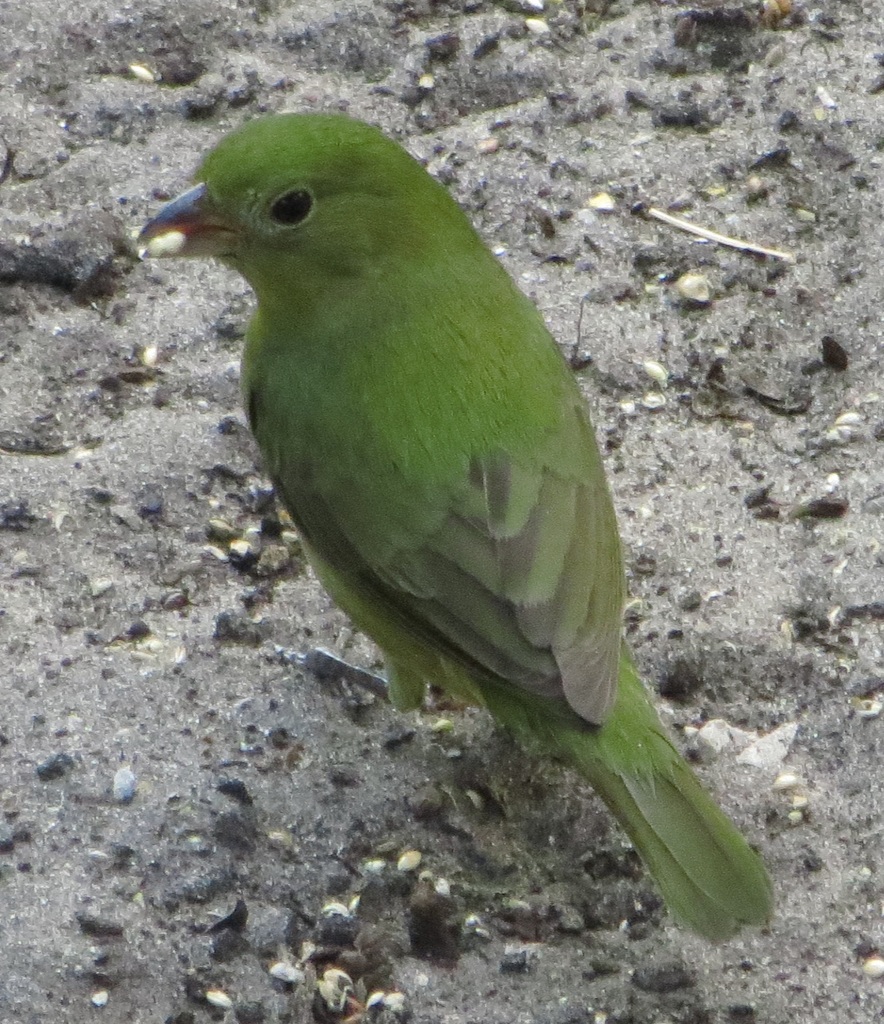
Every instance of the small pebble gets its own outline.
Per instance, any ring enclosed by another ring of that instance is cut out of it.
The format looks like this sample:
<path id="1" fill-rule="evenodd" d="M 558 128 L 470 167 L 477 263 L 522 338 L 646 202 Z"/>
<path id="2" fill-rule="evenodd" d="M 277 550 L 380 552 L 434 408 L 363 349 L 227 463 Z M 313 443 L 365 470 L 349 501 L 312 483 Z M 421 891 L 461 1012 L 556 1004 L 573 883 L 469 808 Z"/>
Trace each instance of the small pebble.
<path id="1" fill-rule="evenodd" d="M 129 803 L 134 798 L 137 786 L 137 780 L 135 774 L 128 768 L 123 768 L 119 769 L 114 775 L 113 784 L 113 794 L 116 801 L 122 803 Z"/>

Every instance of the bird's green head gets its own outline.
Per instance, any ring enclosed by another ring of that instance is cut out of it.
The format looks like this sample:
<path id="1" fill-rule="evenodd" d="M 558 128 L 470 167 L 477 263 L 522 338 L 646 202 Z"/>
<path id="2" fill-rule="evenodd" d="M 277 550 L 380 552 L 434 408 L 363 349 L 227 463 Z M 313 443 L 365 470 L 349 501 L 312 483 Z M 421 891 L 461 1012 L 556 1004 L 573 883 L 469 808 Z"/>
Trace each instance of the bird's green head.
<path id="1" fill-rule="evenodd" d="M 288 289 L 320 277 L 324 280 L 374 273 L 391 260 L 416 259 L 454 229 L 458 235 L 467 222 L 448 195 L 403 148 L 372 126 L 341 114 L 279 114 L 256 119 L 221 140 L 206 156 L 195 175 L 196 186 L 169 204 L 143 228 L 139 238 L 150 256 L 216 256 L 241 272 L 259 293 L 277 290 L 282 281 Z"/>

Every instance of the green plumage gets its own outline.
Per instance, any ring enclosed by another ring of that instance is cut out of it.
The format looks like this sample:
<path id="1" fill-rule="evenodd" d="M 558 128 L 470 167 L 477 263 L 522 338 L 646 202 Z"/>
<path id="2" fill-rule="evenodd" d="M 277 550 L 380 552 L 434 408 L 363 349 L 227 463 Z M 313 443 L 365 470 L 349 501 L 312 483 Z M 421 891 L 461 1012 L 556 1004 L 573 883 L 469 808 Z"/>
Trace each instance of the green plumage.
<path id="1" fill-rule="evenodd" d="M 401 708 L 418 706 L 428 681 L 485 706 L 526 743 L 565 759 L 592 783 L 631 837 L 679 921 L 712 938 L 725 938 L 743 924 L 764 924 L 771 912 L 770 885 L 761 861 L 701 787 L 666 735 L 619 639 L 625 590 L 618 531 L 598 449 L 578 388 L 534 306 L 515 287 L 443 188 L 397 145 L 369 126 L 339 115 L 278 115 L 251 122 L 210 151 L 197 175 L 198 188 L 169 206 L 142 231 L 149 250 L 159 255 L 216 255 L 241 272 L 257 293 L 258 309 L 248 332 L 243 368 L 244 401 L 268 471 L 301 532 L 317 572 L 337 602 L 379 643 L 388 660 L 391 697 Z"/>

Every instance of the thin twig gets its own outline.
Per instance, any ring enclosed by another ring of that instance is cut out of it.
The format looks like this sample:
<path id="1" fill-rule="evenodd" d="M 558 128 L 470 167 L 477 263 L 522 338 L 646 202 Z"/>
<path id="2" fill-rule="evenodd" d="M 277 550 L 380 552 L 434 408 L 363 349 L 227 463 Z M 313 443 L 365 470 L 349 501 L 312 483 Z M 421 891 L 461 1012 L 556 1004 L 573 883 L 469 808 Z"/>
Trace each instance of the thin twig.
<path id="1" fill-rule="evenodd" d="M 795 263 L 795 257 L 790 253 L 765 247 L 718 233 L 702 227 L 653 207 L 644 207 L 642 212 L 647 216 L 712 242 L 734 248 L 770 257 L 791 263 Z"/>

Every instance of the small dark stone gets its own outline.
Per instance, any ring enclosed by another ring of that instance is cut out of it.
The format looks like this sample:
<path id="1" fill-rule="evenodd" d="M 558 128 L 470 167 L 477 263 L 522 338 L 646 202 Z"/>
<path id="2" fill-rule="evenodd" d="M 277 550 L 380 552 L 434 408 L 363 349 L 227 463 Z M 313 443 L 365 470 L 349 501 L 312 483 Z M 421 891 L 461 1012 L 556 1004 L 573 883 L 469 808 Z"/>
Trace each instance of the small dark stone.
<path id="1" fill-rule="evenodd" d="M 398 726 L 388 730 L 384 735 L 382 741 L 383 746 L 388 750 L 392 750 L 404 745 L 412 740 L 416 734 L 416 730 L 412 727 L 408 726 Z"/>
<path id="2" fill-rule="evenodd" d="M 15 844 L 14 832 L 7 824 L 0 823 L 0 853 L 8 853 L 13 851 Z"/>
<path id="3" fill-rule="evenodd" d="M 329 774 L 329 778 L 333 785 L 342 788 L 350 788 L 358 786 L 361 780 L 358 774 L 349 769 L 338 767 L 330 770 Z"/>
<path id="4" fill-rule="evenodd" d="M 676 657 L 665 667 L 664 672 L 659 681 L 658 689 L 662 697 L 675 700 L 685 700 L 702 688 L 704 684 L 702 672 L 696 662 L 686 657 Z"/>
<path id="5" fill-rule="evenodd" d="M 662 127 L 703 129 L 708 128 L 710 121 L 708 112 L 693 101 L 679 105 L 658 105 L 653 112 L 652 119 L 655 126 Z"/>
<path id="6" fill-rule="evenodd" d="M 420 882 L 415 888 L 409 903 L 408 931 L 412 951 L 416 956 L 435 959 L 450 963 L 456 961 L 459 955 L 460 920 L 454 900 L 449 896 L 439 895 L 432 886 Z"/>
<path id="7" fill-rule="evenodd" d="M 695 611 L 702 605 L 702 596 L 699 591 L 693 590 L 683 595 L 679 600 L 678 605 L 681 610 L 688 611 Z"/>
<path id="8" fill-rule="evenodd" d="M 162 516 L 164 509 L 164 499 L 161 490 L 154 485 L 149 484 L 142 488 L 138 504 L 138 512 L 139 516 L 146 519 L 155 520 Z"/>
<path id="9" fill-rule="evenodd" d="M 263 1024 L 267 1019 L 267 1011 L 263 1003 L 259 1001 L 251 1001 L 249 1002 L 237 1003 L 234 1008 L 234 1013 L 237 1024 Z"/>
<path id="10" fill-rule="evenodd" d="M 314 940 L 318 945 L 348 948 L 353 947 L 361 925 L 356 918 L 337 914 L 331 914 L 320 918 L 314 930 Z"/>
<path id="11" fill-rule="evenodd" d="M 474 50 L 472 55 L 474 59 L 480 59 L 499 49 L 500 45 L 500 39 L 498 35 L 494 34 L 486 37 L 478 44 Z"/>
<path id="12" fill-rule="evenodd" d="M 691 987 L 696 983 L 692 973 L 682 964 L 674 961 L 666 963 L 637 968 L 632 975 L 632 983 L 645 992 L 667 993 Z"/>
<path id="13" fill-rule="evenodd" d="M 832 336 L 826 335 L 821 340 L 822 359 L 824 364 L 831 369 L 842 372 L 848 369 L 849 359 L 847 352 L 839 342 Z"/>
<path id="14" fill-rule="evenodd" d="M 218 792 L 236 801 L 245 806 L 252 806 L 252 798 L 244 782 L 239 779 L 225 779 L 218 783 L 217 788 Z"/>
<path id="15" fill-rule="evenodd" d="M 776 124 L 777 129 L 782 132 L 787 132 L 792 131 L 798 128 L 800 124 L 800 119 L 797 113 L 790 110 L 786 110 L 779 115 Z"/>
<path id="16" fill-rule="evenodd" d="M 812 873 L 815 873 L 822 870 L 824 866 L 824 862 L 821 856 L 814 850 L 808 848 L 805 852 L 802 860 L 802 864 L 805 870 Z"/>
<path id="17" fill-rule="evenodd" d="M 215 621 L 213 637 L 221 643 L 232 643 L 257 647 L 263 642 L 268 631 L 268 627 L 264 624 L 256 623 L 246 617 L 234 612 L 220 612 Z"/>
<path id="18" fill-rule="evenodd" d="M 277 907 L 258 906 L 251 911 L 247 929 L 247 935 L 250 945 L 258 956 L 278 958 L 280 949 L 294 950 L 298 948 L 303 937 L 299 921 L 294 912 Z"/>
<path id="19" fill-rule="evenodd" d="M 633 571 L 639 574 L 649 576 L 654 574 L 657 569 L 657 564 L 655 556 L 647 552 L 643 552 L 635 558 L 632 565 Z"/>
<path id="20" fill-rule="evenodd" d="M 24 531 L 37 522 L 37 517 L 31 512 L 27 501 L 11 501 L 0 503 L 0 530 L 8 530 L 14 532 Z"/>
<path id="21" fill-rule="evenodd" d="M 525 949 L 506 951 L 500 961 L 499 968 L 500 973 L 520 974 L 528 971 L 530 964 L 528 953 Z"/>
<path id="22" fill-rule="evenodd" d="M 242 930 L 245 926 L 248 920 L 248 909 L 244 900 L 239 898 L 230 913 L 223 918 L 213 924 L 208 930 L 212 932 L 218 932 L 226 929 L 235 930 Z"/>
<path id="23" fill-rule="evenodd" d="M 61 778 L 75 767 L 75 761 L 68 753 L 59 753 L 52 756 L 37 766 L 36 771 L 38 778 L 42 781 L 49 781 Z"/>
<path id="24" fill-rule="evenodd" d="M 741 1022 L 741 1024 L 751 1024 L 756 1018 L 756 1012 L 754 1007 L 749 1004 L 733 1004 L 727 1008 L 728 1016 L 735 1021 Z"/>
<path id="25" fill-rule="evenodd" d="M 213 959 L 219 962 L 228 962 L 237 958 L 249 951 L 249 945 L 242 935 L 235 931 L 227 930 L 219 933 L 213 939 L 210 952 Z"/>
<path id="26" fill-rule="evenodd" d="M 780 168 L 787 167 L 791 161 L 791 152 L 788 146 L 780 145 L 774 149 L 766 152 L 757 158 L 749 165 L 752 170 Z"/>
<path id="27" fill-rule="evenodd" d="M 213 828 L 213 834 L 219 843 L 228 848 L 237 852 L 245 853 L 253 851 L 255 847 L 255 827 L 253 822 L 249 821 L 242 815 L 234 811 L 230 811 L 219 814 L 215 821 Z"/>
<path id="28" fill-rule="evenodd" d="M 188 55 L 170 55 L 164 59 L 160 59 L 156 65 L 156 69 L 163 84 L 180 87 L 192 84 L 205 72 L 206 68 L 204 64 Z"/>
<path id="29" fill-rule="evenodd" d="M 130 624 L 122 635 L 127 640 L 135 641 L 143 639 L 147 637 L 151 634 L 151 629 L 145 621 L 141 620 L 135 620 Z"/>
<path id="30" fill-rule="evenodd" d="M 76 913 L 75 918 L 82 932 L 90 937 L 106 939 L 123 937 L 124 929 L 122 925 L 108 919 L 84 913 Z"/>
<path id="31" fill-rule="evenodd" d="M 212 116 L 216 111 L 221 101 L 221 92 L 213 88 L 208 90 L 199 90 L 181 100 L 179 104 L 179 111 L 186 120 L 203 120 Z"/>
<path id="32" fill-rule="evenodd" d="M 460 36 L 455 32 L 448 32 L 426 40 L 425 47 L 431 61 L 448 61 L 457 54 L 461 44 Z"/>
<path id="33" fill-rule="evenodd" d="M 849 503 L 847 499 L 833 496 L 828 496 L 820 498 L 812 499 L 802 503 L 794 509 L 792 514 L 793 518 L 835 519 L 843 517 L 849 511 Z"/>
<path id="34" fill-rule="evenodd" d="M 747 494 L 744 499 L 744 504 L 747 509 L 753 509 L 761 507 L 768 504 L 770 493 L 774 485 L 770 483 L 754 489 Z"/>

